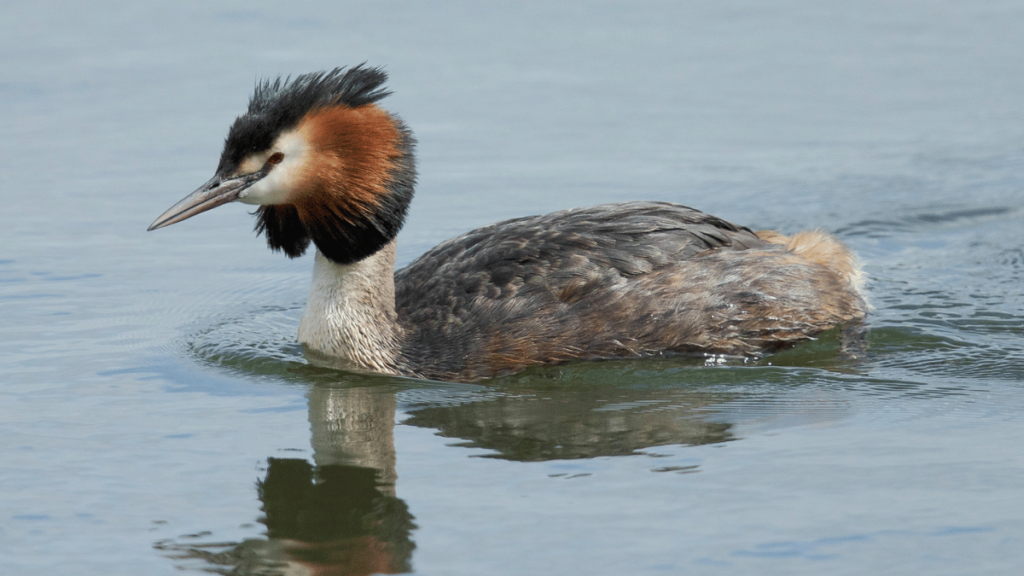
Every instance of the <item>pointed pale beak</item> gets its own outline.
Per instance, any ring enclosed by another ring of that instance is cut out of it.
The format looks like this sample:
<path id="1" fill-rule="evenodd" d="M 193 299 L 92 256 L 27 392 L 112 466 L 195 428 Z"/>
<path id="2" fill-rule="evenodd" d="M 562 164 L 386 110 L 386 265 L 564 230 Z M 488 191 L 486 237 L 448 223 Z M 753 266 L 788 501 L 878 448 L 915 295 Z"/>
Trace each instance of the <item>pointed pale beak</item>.
<path id="1" fill-rule="evenodd" d="M 267 174 L 261 170 L 250 174 L 231 178 L 226 178 L 219 174 L 215 176 L 196 190 L 163 213 L 146 230 L 150 231 L 177 223 L 218 206 L 237 200 L 242 192 Z"/>

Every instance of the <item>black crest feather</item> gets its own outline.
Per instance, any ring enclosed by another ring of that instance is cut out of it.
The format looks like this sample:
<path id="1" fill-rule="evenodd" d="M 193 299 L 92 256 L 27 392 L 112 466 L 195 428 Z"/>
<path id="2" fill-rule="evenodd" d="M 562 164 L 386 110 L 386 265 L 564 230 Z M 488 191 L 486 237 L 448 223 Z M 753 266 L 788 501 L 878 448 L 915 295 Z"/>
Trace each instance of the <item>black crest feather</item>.
<path id="1" fill-rule="evenodd" d="M 218 174 L 233 170 L 246 156 L 269 148 L 281 132 L 295 126 L 302 117 L 314 108 L 341 105 L 356 107 L 376 102 L 390 94 L 382 85 L 387 81 L 387 74 L 380 68 L 368 67 L 361 64 L 351 68 L 336 68 L 328 72 L 318 72 L 299 75 L 293 79 L 289 77 L 257 82 L 246 113 L 236 119 L 229 131 L 218 167 Z"/>

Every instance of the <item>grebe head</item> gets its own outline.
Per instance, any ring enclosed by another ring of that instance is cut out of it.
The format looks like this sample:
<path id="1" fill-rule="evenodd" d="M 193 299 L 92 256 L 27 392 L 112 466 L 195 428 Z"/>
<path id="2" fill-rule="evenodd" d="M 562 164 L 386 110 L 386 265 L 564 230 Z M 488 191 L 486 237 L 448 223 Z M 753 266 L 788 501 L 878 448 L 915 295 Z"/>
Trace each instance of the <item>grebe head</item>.
<path id="1" fill-rule="evenodd" d="M 266 235 L 269 246 L 294 258 L 303 254 L 311 240 L 326 257 L 339 264 L 349 264 L 371 255 L 395 237 L 403 224 L 415 183 L 414 138 L 402 121 L 374 104 L 389 94 L 382 86 L 388 76 L 381 69 L 359 66 L 341 69 L 258 83 L 245 114 L 237 118 L 228 133 L 216 173 L 209 181 L 154 220 L 149 231 L 173 224 L 233 200 L 258 205 L 256 231 Z"/>

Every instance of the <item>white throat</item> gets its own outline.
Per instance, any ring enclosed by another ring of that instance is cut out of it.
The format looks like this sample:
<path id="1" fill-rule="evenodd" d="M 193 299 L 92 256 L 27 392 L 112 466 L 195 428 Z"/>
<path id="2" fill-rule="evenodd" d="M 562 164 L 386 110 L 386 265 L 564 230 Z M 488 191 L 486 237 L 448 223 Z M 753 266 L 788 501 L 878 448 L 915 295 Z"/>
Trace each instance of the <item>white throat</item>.
<path id="1" fill-rule="evenodd" d="M 402 332 L 398 325 L 395 309 L 394 276 L 395 242 L 393 239 L 379 251 L 360 261 L 345 265 L 334 263 L 317 251 L 310 294 L 298 331 L 298 341 L 316 353 L 339 359 L 353 367 L 388 373 L 397 373 L 396 358 L 400 347 Z"/>

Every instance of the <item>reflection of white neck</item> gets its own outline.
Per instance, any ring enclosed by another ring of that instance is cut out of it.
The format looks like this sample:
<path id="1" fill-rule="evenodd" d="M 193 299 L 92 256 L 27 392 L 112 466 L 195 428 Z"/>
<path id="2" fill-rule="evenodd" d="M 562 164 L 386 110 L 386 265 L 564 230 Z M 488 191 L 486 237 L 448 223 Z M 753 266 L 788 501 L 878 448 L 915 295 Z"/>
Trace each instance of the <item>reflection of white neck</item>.
<path id="1" fill-rule="evenodd" d="M 400 345 L 401 331 L 396 321 L 394 282 L 395 243 L 393 239 L 376 253 L 360 261 L 345 265 L 334 263 L 317 251 L 310 294 L 298 331 L 298 341 L 315 352 L 340 359 L 353 367 L 386 373 L 396 373 L 396 358 Z"/>
<path id="2" fill-rule="evenodd" d="M 338 465 L 356 466 L 377 470 L 378 490 L 383 494 L 395 496 L 395 483 L 397 479 L 394 434 L 396 399 L 394 392 L 382 387 L 344 387 L 312 386 L 309 397 L 309 416 L 312 434 L 311 441 L 314 452 L 313 457 L 317 466 Z"/>

